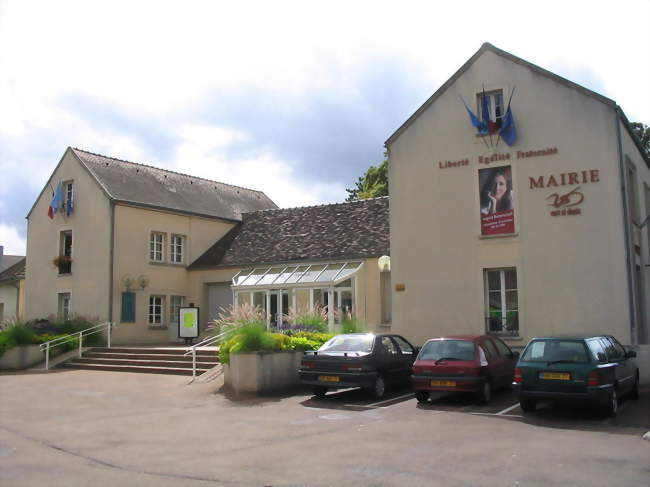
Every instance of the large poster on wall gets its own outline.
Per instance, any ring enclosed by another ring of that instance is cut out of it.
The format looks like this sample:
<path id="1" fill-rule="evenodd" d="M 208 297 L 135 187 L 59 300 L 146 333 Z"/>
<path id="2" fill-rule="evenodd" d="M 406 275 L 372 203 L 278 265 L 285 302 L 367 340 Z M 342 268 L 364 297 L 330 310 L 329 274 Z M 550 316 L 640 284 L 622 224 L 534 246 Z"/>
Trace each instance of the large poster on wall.
<path id="1" fill-rule="evenodd" d="M 513 196 L 512 174 L 510 165 L 501 167 L 489 168 L 479 170 L 480 205 L 481 221 L 481 235 L 489 235 L 509 234 L 515 232 L 514 221 Z"/>

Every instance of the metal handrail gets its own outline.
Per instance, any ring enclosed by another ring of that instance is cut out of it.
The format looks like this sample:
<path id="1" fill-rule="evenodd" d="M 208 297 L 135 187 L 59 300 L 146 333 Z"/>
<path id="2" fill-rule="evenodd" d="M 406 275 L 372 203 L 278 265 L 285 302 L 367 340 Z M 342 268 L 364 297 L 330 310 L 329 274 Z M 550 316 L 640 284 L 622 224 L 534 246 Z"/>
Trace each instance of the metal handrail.
<path id="1" fill-rule="evenodd" d="M 190 383 L 194 381 L 196 377 L 196 349 L 199 348 L 206 347 L 219 341 L 225 336 L 227 332 L 223 332 L 215 336 L 209 337 L 196 344 L 191 347 L 191 350 L 187 351 L 183 356 L 192 355 L 192 380 Z"/>
<path id="2" fill-rule="evenodd" d="M 78 338 L 79 340 L 79 357 L 82 357 L 82 351 L 83 337 L 107 330 L 107 336 L 108 348 L 111 348 L 111 338 L 113 323 L 111 322 L 105 322 L 74 333 L 75 334 L 68 334 L 48 341 L 40 345 L 40 350 L 46 352 L 45 370 L 49 370 L 49 357 L 50 349 Z"/>

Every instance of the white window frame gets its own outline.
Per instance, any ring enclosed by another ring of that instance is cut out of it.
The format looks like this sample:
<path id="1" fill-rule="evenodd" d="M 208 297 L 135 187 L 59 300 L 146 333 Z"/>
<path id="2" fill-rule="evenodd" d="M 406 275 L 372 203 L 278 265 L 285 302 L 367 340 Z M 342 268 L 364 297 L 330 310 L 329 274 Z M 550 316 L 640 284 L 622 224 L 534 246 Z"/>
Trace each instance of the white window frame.
<path id="1" fill-rule="evenodd" d="M 64 205 L 64 210 L 68 201 L 71 201 L 73 205 L 74 203 L 74 182 L 73 180 L 69 180 L 62 183 L 64 187 L 65 191 L 63 203 Z"/>
<path id="2" fill-rule="evenodd" d="M 186 297 L 181 295 L 170 295 L 169 320 L 170 324 L 174 325 L 178 325 L 179 313 L 180 308 L 185 306 Z"/>
<path id="3" fill-rule="evenodd" d="M 166 234 L 162 232 L 154 231 L 150 231 L 149 250 L 149 261 L 155 263 L 165 263 L 165 238 Z M 159 236 L 160 242 L 157 241 Z"/>
<path id="4" fill-rule="evenodd" d="M 149 298 L 148 316 L 148 320 L 149 326 L 156 327 L 165 327 L 165 296 L 161 295 L 150 295 Z M 158 323 L 156 320 L 157 316 L 160 320 Z M 152 313 L 152 307 L 154 308 Z"/>
<path id="5" fill-rule="evenodd" d="M 170 240 L 170 263 L 177 265 L 184 265 L 185 243 L 186 239 L 184 235 L 172 234 Z"/>
<path id="6" fill-rule="evenodd" d="M 484 268 L 485 311 L 486 320 L 485 329 L 487 334 L 499 336 L 505 335 L 520 336 L 520 320 L 519 297 L 520 293 L 518 288 L 519 286 L 519 277 L 516 267 L 504 267 L 502 268 Z M 501 332 L 490 331 L 489 327 L 490 311 L 490 296 L 489 273 L 498 272 L 500 280 L 500 311 L 502 323 Z M 517 316 L 517 330 L 513 333 L 509 333 L 507 329 L 503 330 L 507 323 L 508 312 L 516 312 Z M 517 309 L 508 309 L 506 294 L 509 291 L 515 291 L 517 294 Z M 517 282 L 517 288 L 506 288 L 506 283 L 505 274 L 509 271 L 514 271 Z"/>
<path id="7" fill-rule="evenodd" d="M 72 310 L 72 293 L 68 291 L 66 292 L 59 292 L 57 295 L 57 315 L 59 319 L 65 320 L 69 320 L 71 316 Z"/>
<path id="8" fill-rule="evenodd" d="M 507 108 L 504 103 L 503 89 L 498 89 L 496 90 L 486 91 L 485 96 L 488 100 L 488 104 L 490 115 L 490 119 L 495 122 L 502 121 L 505 114 Z M 478 107 L 479 119 L 483 122 L 482 103 L 483 92 L 477 93 Z M 500 109 L 501 107 L 501 113 L 497 118 L 496 113 L 496 109 L 498 97 L 499 95 L 501 99 Z"/>

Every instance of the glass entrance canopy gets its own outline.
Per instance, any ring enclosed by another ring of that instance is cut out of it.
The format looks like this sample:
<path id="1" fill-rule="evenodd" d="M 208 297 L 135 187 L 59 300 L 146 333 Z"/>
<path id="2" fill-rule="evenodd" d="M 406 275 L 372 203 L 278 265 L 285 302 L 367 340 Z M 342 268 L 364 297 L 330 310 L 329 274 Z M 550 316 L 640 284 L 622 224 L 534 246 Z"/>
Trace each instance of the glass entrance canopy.
<path id="1" fill-rule="evenodd" d="M 298 287 L 322 287 L 333 286 L 350 278 L 356 274 L 364 262 L 354 262 L 344 262 L 312 264 L 296 264 L 281 266 L 262 267 L 242 270 L 235 275 L 232 280 L 232 290 L 256 289 L 254 288 L 264 289 Z"/>

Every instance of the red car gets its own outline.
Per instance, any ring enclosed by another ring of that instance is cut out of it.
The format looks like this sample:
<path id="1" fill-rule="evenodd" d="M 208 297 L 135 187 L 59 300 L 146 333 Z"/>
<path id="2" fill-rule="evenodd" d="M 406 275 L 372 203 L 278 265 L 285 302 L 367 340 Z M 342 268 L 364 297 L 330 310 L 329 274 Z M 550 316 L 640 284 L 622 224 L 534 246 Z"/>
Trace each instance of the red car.
<path id="1" fill-rule="evenodd" d="M 423 403 L 428 400 L 431 391 L 471 392 L 477 394 L 482 403 L 489 403 L 493 390 L 502 387 L 510 387 L 513 379 L 514 369 L 519 356 L 519 352 L 514 352 L 501 340 L 492 336 L 459 335 L 432 339 L 426 342 L 420 351 L 412 367 L 412 382 L 418 402 Z"/>

